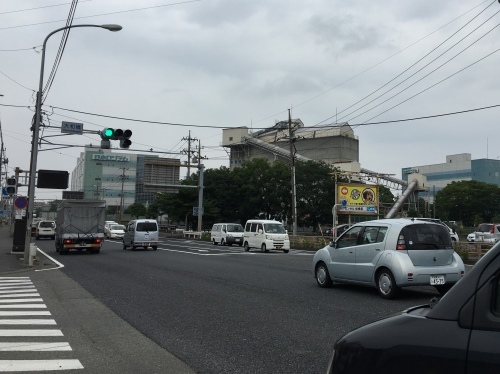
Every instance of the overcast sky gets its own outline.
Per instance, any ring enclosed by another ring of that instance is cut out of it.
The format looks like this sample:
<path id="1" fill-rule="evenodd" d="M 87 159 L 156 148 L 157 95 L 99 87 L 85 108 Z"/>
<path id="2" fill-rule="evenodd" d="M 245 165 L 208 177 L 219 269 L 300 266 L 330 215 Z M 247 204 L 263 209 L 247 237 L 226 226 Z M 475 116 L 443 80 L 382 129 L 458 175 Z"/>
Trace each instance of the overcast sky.
<path id="1" fill-rule="evenodd" d="M 196 1 L 132 0 L 79 0 L 72 24 L 119 24 L 124 28 L 117 33 L 98 28 L 78 28 L 71 30 L 53 82 L 44 100 L 45 123 L 59 128 L 62 121 L 81 122 L 86 130 L 98 131 L 105 127 L 132 129 L 133 149 L 161 151 L 160 156 L 188 159 L 178 153 L 187 147 L 187 135 L 200 140 L 206 168 L 229 166 L 227 152 L 220 146 L 223 128 L 247 126 L 255 129 L 269 127 L 287 118 L 288 109 L 307 126 L 349 121 L 359 139 L 361 166 L 378 172 L 395 174 L 400 179 L 402 167 L 442 163 L 448 154 L 471 153 L 473 159 L 500 158 L 498 121 L 500 107 L 449 116 L 383 124 L 366 124 L 438 115 L 500 105 L 499 71 L 500 49 L 500 4 L 495 0 L 384 0 L 380 1 L 310 0 L 202 0 Z M 40 76 L 41 46 L 48 33 L 66 25 L 71 5 L 70 0 L 1 0 L 0 5 L 0 95 L 0 120 L 10 175 L 16 166 L 29 171 L 31 133 L 30 128 Z M 86 134 L 49 138 L 45 140 L 81 147 L 51 150 L 44 144 L 38 157 L 38 169 L 73 170 L 83 145 L 101 143 L 98 135 Z M 49 38 L 46 51 L 44 87 L 52 70 L 63 32 Z M 60 191 L 37 190 L 36 198 L 52 199 L 61 196 Z M 101 115 L 174 124 L 152 124 L 106 118 Z M 43 136 L 60 134 L 60 130 L 44 129 Z"/>

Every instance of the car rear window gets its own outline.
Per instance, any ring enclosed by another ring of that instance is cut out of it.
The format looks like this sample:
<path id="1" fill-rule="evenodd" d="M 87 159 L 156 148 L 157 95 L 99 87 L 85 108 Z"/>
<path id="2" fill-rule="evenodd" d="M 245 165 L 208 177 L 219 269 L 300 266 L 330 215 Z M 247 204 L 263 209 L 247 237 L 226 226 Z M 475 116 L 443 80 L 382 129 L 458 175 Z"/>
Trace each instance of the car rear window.
<path id="1" fill-rule="evenodd" d="M 478 227 L 477 231 L 480 232 L 489 232 L 491 230 L 492 224 L 480 224 Z"/>
<path id="2" fill-rule="evenodd" d="M 140 222 L 138 223 L 137 224 L 136 231 L 142 232 L 157 231 L 157 226 L 156 222 Z"/>
<path id="3" fill-rule="evenodd" d="M 242 226 L 239 224 L 229 225 L 228 223 L 227 227 L 227 231 L 230 232 L 242 232 L 244 231 Z"/>
<path id="4" fill-rule="evenodd" d="M 406 243 L 406 248 L 409 250 L 418 250 L 441 249 L 453 249 L 450 235 L 448 230 L 444 226 L 437 224 L 417 224 L 413 225 L 409 225 L 403 228 L 401 232 Z"/>
<path id="5" fill-rule="evenodd" d="M 53 228 L 55 225 L 55 223 L 51 221 L 42 221 L 41 223 L 40 221 L 39 227 L 44 228 Z"/>

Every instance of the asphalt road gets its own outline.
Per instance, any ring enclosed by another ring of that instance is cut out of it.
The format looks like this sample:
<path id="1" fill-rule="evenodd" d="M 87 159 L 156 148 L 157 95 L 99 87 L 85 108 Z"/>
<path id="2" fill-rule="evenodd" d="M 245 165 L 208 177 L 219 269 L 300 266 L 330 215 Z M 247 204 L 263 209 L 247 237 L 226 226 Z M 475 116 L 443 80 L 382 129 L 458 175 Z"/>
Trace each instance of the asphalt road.
<path id="1" fill-rule="evenodd" d="M 311 270 L 312 252 L 292 250 L 287 254 L 280 252 L 261 253 L 259 249 L 246 252 L 240 247 L 222 247 L 203 242 L 163 238 L 158 250 L 123 250 L 120 242 L 106 241 L 99 255 L 74 252 L 61 256 L 55 252 L 53 241 L 40 239 L 37 243 L 42 250 L 64 264 L 62 271 L 141 333 L 200 373 L 324 373 L 334 342 L 341 336 L 354 328 L 412 306 L 425 303 L 438 294 L 433 287 L 413 288 L 404 289 L 399 300 L 385 300 L 379 297 L 375 289 L 339 284 L 330 289 L 322 289 L 317 286 Z"/>

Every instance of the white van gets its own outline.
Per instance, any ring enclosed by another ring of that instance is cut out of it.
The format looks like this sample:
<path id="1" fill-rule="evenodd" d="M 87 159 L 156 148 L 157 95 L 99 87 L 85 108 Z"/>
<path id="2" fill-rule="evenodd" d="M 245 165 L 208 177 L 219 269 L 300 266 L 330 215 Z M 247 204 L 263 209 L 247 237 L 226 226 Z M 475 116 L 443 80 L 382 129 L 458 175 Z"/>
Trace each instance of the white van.
<path id="1" fill-rule="evenodd" d="M 36 238 L 37 240 L 44 237 L 48 237 L 53 240 L 55 239 L 55 231 L 56 225 L 55 221 L 49 220 L 42 220 L 40 221 L 39 221 L 36 227 Z"/>
<path id="2" fill-rule="evenodd" d="M 235 223 L 217 223 L 213 225 L 211 232 L 211 240 L 214 245 L 218 244 L 223 245 L 228 245 L 237 244 L 242 247 L 243 243 L 243 234 L 244 230 L 241 224 Z"/>
<path id="3" fill-rule="evenodd" d="M 153 250 L 157 250 L 158 246 L 159 234 L 157 221 L 152 219 L 138 219 L 130 221 L 126 226 L 126 229 L 123 238 L 123 249 L 130 247 L 134 250 L 138 247 L 142 247 L 146 250 L 150 245 Z"/>
<path id="4" fill-rule="evenodd" d="M 282 223 L 274 220 L 260 220 L 257 219 L 253 220 L 247 220 L 244 231 L 244 245 L 245 251 L 249 251 L 250 248 L 260 248 L 262 252 L 267 252 L 270 250 L 282 250 L 286 253 L 288 253 L 290 248 L 290 243 L 288 235 Z"/>

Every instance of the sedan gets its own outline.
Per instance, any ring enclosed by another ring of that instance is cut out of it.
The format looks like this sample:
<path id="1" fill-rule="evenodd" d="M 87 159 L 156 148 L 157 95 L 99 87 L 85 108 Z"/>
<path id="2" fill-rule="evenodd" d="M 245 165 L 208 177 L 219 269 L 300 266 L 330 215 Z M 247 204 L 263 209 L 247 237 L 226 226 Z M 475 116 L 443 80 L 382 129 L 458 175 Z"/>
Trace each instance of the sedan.
<path id="1" fill-rule="evenodd" d="M 106 238 L 113 239 L 122 239 L 124 235 L 125 231 L 125 227 L 124 225 L 116 224 L 112 224 L 105 230 L 105 234 Z"/>
<path id="2" fill-rule="evenodd" d="M 330 287 L 334 281 L 353 283 L 377 288 L 382 298 L 391 299 L 396 297 L 403 286 L 434 286 L 440 294 L 444 294 L 463 277 L 465 270 L 464 262 L 454 250 L 448 230 L 441 224 L 426 221 L 402 219 L 384 219 L 358 223 L 347 230 L 334 242 L 316 252 L 312 264 L 313 274 L 319 287 Z"/>
<path id="3" fill-rule="evenodd" d="M 403 373 L 408 374 L 439 373 L 500 374 L 500 286 L 500 244 L 497 244 L 485 254 L 463 278 L 441 299 L 433 298 L 429 304 L 410 308 L 400 313 L 351 331 L 336 342 L 327 370 L 328 374 L 381 373 Z"/>

